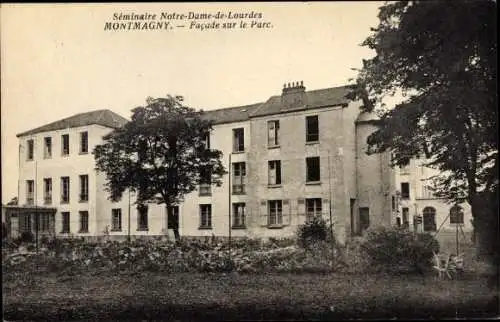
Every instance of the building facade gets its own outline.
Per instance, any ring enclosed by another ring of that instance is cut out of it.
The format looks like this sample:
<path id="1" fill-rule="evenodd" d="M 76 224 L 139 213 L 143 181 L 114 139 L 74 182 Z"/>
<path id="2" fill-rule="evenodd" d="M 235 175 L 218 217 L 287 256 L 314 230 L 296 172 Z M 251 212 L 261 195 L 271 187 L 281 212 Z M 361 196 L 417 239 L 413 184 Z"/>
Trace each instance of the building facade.
<path id="1" fill-rule="evenodd" d="M 425 166 L 430 161 L 423 154 L 418 157 L 411 160 L 406 166 L 398 167 L 395 172 L 397 189 L 394 193 L 395 199 L 395 212 L 394 216 L 399 223 L 408 227 L 413 230 L 429 232 L 438 232 L 442 235 L 459 232 L 459 234 L 472 232 L 473 228 L 472 223 L 472 215 L 469 203 L 464 203 L 457 205 L 445 202 L 446 201 L 435 196 L 431 188 L 431 178 L 439 174 L 438 170 Z"/>
<path id="2" fill-rule="evenodd" d="M 204 116 L 215 122 L 207 144 L 223 152 L 223 163 L 228 172 L 220 187 L 205 185 L 186 195 L 182 203 L 168 210 L 162 205 L 149 205 L 147 210 L 137 209 L 134 194 L 126 192 L 120 202 L 111 202 L 104 188 L 106 175 L 96 172 L 92 149 L 101 142 L 104 135 L 126 123 L 126 119 L 108 110 L 101 110 L 80 114 L 19 134 L 19 205 L 55 208 L 55 214 L 49 219 L 48 229 L 58 236 L 73 236 L 93 238 L 105 235 L 121 238 L 132 236 L 167 236 L 173 239 L 173 222 L 178 220 L 180 236 L 287 237 L 294 236 L 299 225 L 316 216 L 332 219 L 337 238 L 343 243 L 349 236 L 358 235 L 371 226 L 394 225 L 424 210 L 427 204 L 435 209 L 437 223 L 445 212 L 437 203 L 442 201 L 418 198 L 413 192 L 405 201 L 397 196 L 403 182 L 414 180 L 389 166 L 390 157 L 388 153 L 366 155 L 366 139 L 377 127 L 378 120 L 375 114 L 363 111 L 361 101 L 350 101 L 345 97 L 349 90 L 347 86 L 307 91 L 302 83 L 285 84 L 281 93 L 262 102 L 244 106 L 207 111 Z M 412 184 L 410 189 L 417 189 L 417 185 Z"/>

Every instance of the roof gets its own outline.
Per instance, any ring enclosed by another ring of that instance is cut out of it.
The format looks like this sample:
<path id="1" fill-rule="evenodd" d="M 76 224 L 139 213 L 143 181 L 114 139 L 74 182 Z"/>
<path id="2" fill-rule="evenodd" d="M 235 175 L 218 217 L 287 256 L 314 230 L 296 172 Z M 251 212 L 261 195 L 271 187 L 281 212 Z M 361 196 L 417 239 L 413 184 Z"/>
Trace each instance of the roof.
<path id="1" fill-rule="evenodd" d="M 322 107 L 344 105 L 350 103 L 346 96 L 352 86 L 347 85 L 343 86 L 323 89 L 310 91 L 305 91 L 307 105 L 292 108 L 286 107 L 282 104 L 281 95 L 277 95 L 270 97 L 267 101 L 243 106 L 231 107 L 205 111 L 205 116 L 210 119 L 216 124 L 230 123 L 244 121 L 254 117 L 284 113 L 301 110 L 318 108 Z"/>
<path id="2" fill-rule="evenodd" d="M 256 103 L 242 106 L 223 108 L 215 110 L 209 110 L 205 112 L 203 117 L 212 120 L 214 124 L 220 124 L 245 121 L 253 117 L 285 113 L 302 110 L 331 106 L 347 105 L 349 101 L 346 96 L 351 88 L 350 85 L 337 87 L 315 90 L 305 92 L 305 105 L 291 108 L 283 105 L 281 99 L 281 95 L 276 95 L 271 97 L 265 102 Z M 112 128 L 119 128 L 129 121 L 118 114 L 106 109 L 78 114 L 43 126 L 18 134 L 17 137 L 35 134 L 38 133 L 96 124 Z"/>
<path id="3" fill-rule="evenodd" d="M 346 96 L 350 90 L 351 86 L 339 86 L 341 87 L 336 87 L 317 90 L 310 91 L 306 91 L 305 105 L 292 108 L 284 107 L 281 101 L 281 95 L 272 96 L 255 111 L 250 117 L 254 117 L 277 114 L 300 110 L 304 110 L 330 106 L 347 105 L 349 101 Z"/>
<path id="4" fill-rule="evenodd" d="M 209 110 L 204 112 L 204 118 L 212 120 L 214 124 L 220 124 L 236 122 L 244 121 L 249 119 L 251 114 L 257 110 L 262 103 L 258 103 L 254 104 L 235 107 L 225 108 L 214 110 Z"/>
<path id="5" fill-rule="evenodd" d="M 128 120 L 112 111 L 107 109 L 102 109 L 89 112 L 81 113 L 56 121 L 31 130 L 18 134 L 17 137 L 20 137 L 45 132 L 59 130 L 96 124 L 111 128 L 118 128 L 126 124 Z"/>

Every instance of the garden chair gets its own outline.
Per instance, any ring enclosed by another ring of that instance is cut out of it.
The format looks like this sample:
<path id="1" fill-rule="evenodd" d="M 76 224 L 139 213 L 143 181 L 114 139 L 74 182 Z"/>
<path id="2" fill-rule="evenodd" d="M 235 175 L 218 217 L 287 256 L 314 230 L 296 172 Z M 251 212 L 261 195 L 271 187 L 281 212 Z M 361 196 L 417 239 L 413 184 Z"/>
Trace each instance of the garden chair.
<path id="1" fill-rule="evenodd" d="M 433 252 L 435 263 L 436 264 L 432 267 L 437 270 L 439 280 L 440 279 L 445 275 L 449 278 L 452 279 L 452 277 L 450 273 L 450 256 L 444 256 L 444 259 L 441 254 L 437 254 Z"/>

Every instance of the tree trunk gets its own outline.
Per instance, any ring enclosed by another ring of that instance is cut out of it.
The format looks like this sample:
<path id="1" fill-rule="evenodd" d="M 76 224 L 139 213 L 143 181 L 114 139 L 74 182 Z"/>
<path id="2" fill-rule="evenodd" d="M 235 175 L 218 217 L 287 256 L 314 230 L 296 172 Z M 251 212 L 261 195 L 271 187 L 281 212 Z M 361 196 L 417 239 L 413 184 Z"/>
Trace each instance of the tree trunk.
<path id="1" fill-rule="evenodd" d="M 174 228 L 173 231 L 174 231 L 174 235 L 176 242 L 179 242 L 180 240 L 180 236 L 178 228 Z"/>
<path id="2" fill-rule="evenodd" d="M 171 224 L 172 229 L 174 233 L 174 237 L 176 242 L 179 242 L 180 240 L 179 227 L 178 222 L 179 224 L 178 215 L 177 213 L 177 217 Z M 174 219 L 174 214 L 170 215 L 171 204 L 167 203 L 166 202 L 167 220 L 166 227 L 168 232 L 168 229 L 169 219 Z"/>
<path id="3" fill-rule="evenodd" d="M 499 252 L 499 238 L 498 197 L 493 193 L 488 193 L 486 194 L 477 195 L 472 203 L 472 210 L 474 226 L 475 244 L 478 257 L 497 265 Z"/>

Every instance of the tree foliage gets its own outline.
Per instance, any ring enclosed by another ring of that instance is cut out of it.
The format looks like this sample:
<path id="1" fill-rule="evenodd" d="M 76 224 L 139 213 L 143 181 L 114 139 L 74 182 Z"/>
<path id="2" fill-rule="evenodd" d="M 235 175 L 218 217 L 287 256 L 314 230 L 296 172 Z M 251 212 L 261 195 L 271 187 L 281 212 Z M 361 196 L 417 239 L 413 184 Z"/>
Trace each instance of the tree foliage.
<path id="1" fill-rule="evenodd" d="M 191 192 L 201 183 L 207 183 L 221 185 L 225 170 L 221 162 L 222 152 L 218 150 L 207 148 L 205 140 L 212 128 L 211 122 L 204 116 L 203 112 L 184 106 L 182 96 L 168 96 L 164 98 L 147 98 L 145 107 L 138 107 L 132 110 L 131 121 L 124 126 L 113 131 L 104 137 L 104 143 L 95 147 L 93 152 L 96 160 L 97 170 L 106 173 L 106 188 L 110 195 L 111 200 L 118 201 L 126 189 L 138 192 L 138 204 L 155 203 L 159 204 L 174 205 L 181 201 L 184 195 Z"/>
<path id="2" fill-rule="evenodd" d="M 439 170 L 441 174 L 432 178 L 436 194 L 453 202 L 469 201 L 476 224 L 482 221 L 498 221 L 498 213 L 492 214 L 491 210 L 498 204 L 498 116 L 496 82 L 497 67 L 496 16 L 496 2 L 479 0 L 475 1 L 429 1 L 389 2 L 380 8 L 378 28 L 372 28 L 372 34 L 361 44 L 375 51 L 375 57 L 363 61 L 363 67 L 358 73 L 356 89 L 350 94 L 351 98 L 362 98 L 367 110 L 378 109 L 382 111 L 382 126 L 368 138 L 369 153 L 391 151 L 393 165 L 405 165 L 410 158 L 425 154 L 428 158 L 428 165 Z M 392 109 L 384 109 L 381 103 L 384 96 L 394 94 L 398 91 L 402 91 L 404 100 Z"/>

